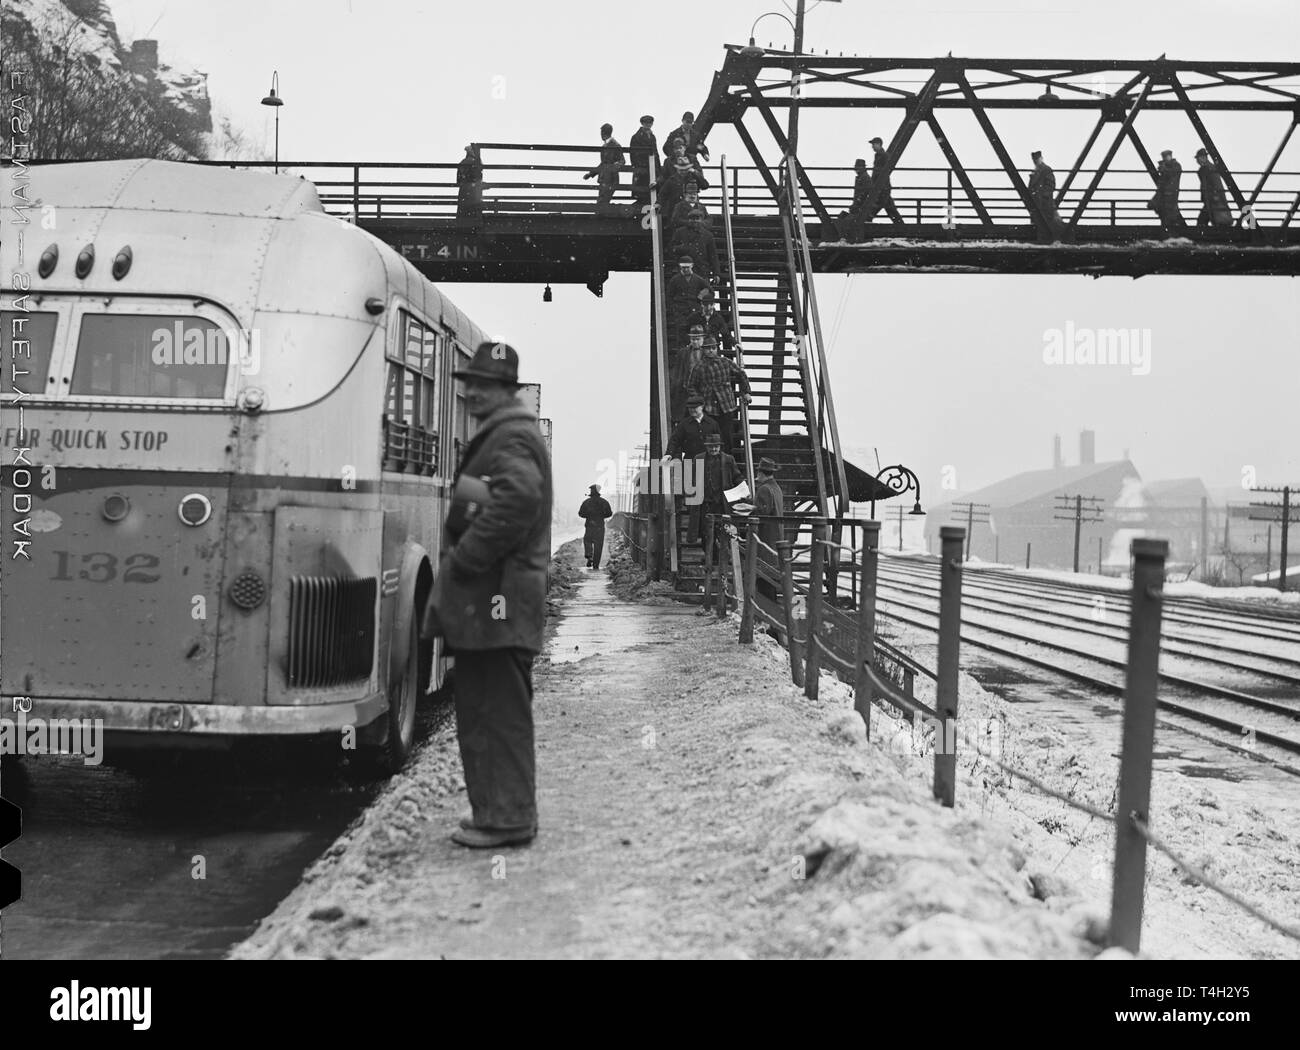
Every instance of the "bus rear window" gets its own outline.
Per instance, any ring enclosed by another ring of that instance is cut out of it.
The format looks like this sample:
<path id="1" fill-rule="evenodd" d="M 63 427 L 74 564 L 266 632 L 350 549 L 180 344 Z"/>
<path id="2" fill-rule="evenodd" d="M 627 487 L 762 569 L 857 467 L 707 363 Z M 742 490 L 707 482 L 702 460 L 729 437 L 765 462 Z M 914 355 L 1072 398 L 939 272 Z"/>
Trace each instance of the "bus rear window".
<path id="1" fill-rule="evenodd" d="M 4 311 L 0 316 L 3 334 L 2 339 L 3 350 L 0 360 L 12 362 L 14 386 L 26 394 L 44 394 L 47 389 L 47 381 L 58 316 L 55 312 L 34 312 Z"/>
<path id="2" fill-rule="evenodd" d="M 222 328 L 205 318 L 127 314 L 85 314 L 82 319 L 71 386 L 71 395 L 158 398 L 222 398 L 225 392 L 228 356 L 232 351 Z"/>

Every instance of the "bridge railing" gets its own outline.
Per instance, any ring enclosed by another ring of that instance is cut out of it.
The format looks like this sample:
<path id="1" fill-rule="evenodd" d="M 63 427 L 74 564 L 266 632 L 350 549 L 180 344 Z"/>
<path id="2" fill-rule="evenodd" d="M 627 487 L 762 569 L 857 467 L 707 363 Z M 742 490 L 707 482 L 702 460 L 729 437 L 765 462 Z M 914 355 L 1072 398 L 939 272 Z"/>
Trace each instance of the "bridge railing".
<path id="1" fill-rule="evenodd" d="M 482 215 L 488 218 L 535 216 L 595 216 L 597 209 L 597 180 L 583 177 L 599 163 L 599 146 L 484 143 L 479 145 L 483 168 Z M 310 162 L 280 163 L 280 171 L 303 175 L 315 183 L 327 210 L 360 221 L 458 218 L 456 162 L 394 163 Z M 980 226 L 981 218 L 951 167 L 898 167 L 891 172 L 892 198 L 905 224 Z M 1157 227 L 1160 220 L 1147 205 L 1154 192 L 1154 183 L 1145 168 L 1111 168 L 1079 218 L 1084 227 Z M 1273 170 L 1260 187 L 1262 172 L 1237 170 L 1233 174 L 1251 204 L 1256 223 L 1264 227 L 1293 227 L 1300 198 L 1300 171 Z M 1028 226 L 1033 223 L 1021 197 L 1001 167 L 969 167 L 964 170 L 993 226 Z M 726 204 L 733 216 L 778 216 L 779 207 L 760 170 L 754 166 L 728 165 Z M 822 206 L 834 217 L 851 205 L 855 172 L 846 166 L 812 166 L 804 168 Z M 1184 169 L 1178 205 L 1186 221 L 1193 226 L 1201 206 L 1195 166 Z M 1097 169 L 1081 168 L 1057 206 L 1063 219 L 1071 220 Z M 700 197 L 715 217 L 723 206 L 720 164 L 701 166 L 711 186 Z M 613 202 L 634 217 L 630 166 L 623 171 Z M 208 161 L 212 165 L 269 171 L 272 162 Z M 810 221 L 817 214 L 816 202 L 801 189 L 802 208 Z M 875 219 L 882 230 L 890 217 L 882 210 Z M 1235 219 L 1240 218 L 1235 202 L 1228 199 Z"/>

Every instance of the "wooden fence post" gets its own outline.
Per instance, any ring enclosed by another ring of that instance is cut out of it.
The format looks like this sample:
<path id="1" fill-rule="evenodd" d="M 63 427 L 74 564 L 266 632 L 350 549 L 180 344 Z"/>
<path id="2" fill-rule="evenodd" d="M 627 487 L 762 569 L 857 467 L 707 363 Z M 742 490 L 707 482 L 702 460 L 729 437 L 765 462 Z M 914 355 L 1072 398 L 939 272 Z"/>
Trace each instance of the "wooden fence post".
<path id="1" fill-rule="evenodd" d="M 712 541 L 712 514 L 701 515 L 702 519 L 701 523 L 704 555 L 704 572 L 703 609 L 708 610 L 712 605 L 713 559 L 714 553 Z"/>
<path id="2" fill-rule="evenodd" d="M 1139 952 L 1144 893 L 1146 840 L 1133 824 L 1133 817 L 1149 822 L 1151 766 L 1154 734 L 1165 559 L 1168 553 L 1168 541 L 1146 538 L 1132 540 L 1133 579 L 1116 823 L 1117 827 L 1109 943 L 1135 953 Z"/>
<path id="3" fill-rule="evenodd" d="M 860 600 L 855 655 L 855 708 L 863 719 L 869 740 L 870 736 L 870 710 L 873 692 L 864 668 L 874 665 L 875 624 L 877 592 L 877 574 L 880 522 L 872 520 L 863 522 L 860 560 L 861 566 Z"/>
<path id="4" fill-rule="evenodd" d="M 739 537 L 738 530 L 734 533 L 728 533 L 728 544 L 732 577 L 738 612 L 743 610 L 748 592 L 742 579 L 742 565 L 739 546 Z"/>
<path id="5" fill-rule="evenodd" d="M 794 685 L 802 687 L 804 671 L 793 608 L 794 590 L 792 542 L 788 540 L 780 540 L 777 545 L 780 559 L 782 582 L 782 598 L 792 679 Z"/>
<path id="6" fill-rule="evenodd" d="M 805 695 L 810 699 L 816 699 L 818 695 L 819 676 L 821 657 L 816 641 L 820 636 L 822 622 L 822 606 L 824 598 L 824 585 L 827 526 L 824 519 L 813 520 L 811 527 L 812 537 L 811 564 L 807 608 L 807 626 L 804 685 Z"/>
<path id="7" fill-rule="evenodd" d="M 756 588 L 758 528 L 756 522 L 750 521 L 748 527 L 744 559 L 744 598 L 741 609 L 741 619 L 738 642 L 744 644 L 752 644 L 754 637 L 754 623 L 756 616 Z"/>
<path id="8" fill-rule="evenodd" d="M 941 568 L 936 697 L 936 712 L 939 723 L 936 730 L 934 793 L 944 806 L 951 807 L 955 805 L 956 759 L 956 722 L 958 710 L 958 678 L 961 612 L 962 557 L 965 528 L 953 526 L 942 526 L 940 530 L 941 540 Z"/>

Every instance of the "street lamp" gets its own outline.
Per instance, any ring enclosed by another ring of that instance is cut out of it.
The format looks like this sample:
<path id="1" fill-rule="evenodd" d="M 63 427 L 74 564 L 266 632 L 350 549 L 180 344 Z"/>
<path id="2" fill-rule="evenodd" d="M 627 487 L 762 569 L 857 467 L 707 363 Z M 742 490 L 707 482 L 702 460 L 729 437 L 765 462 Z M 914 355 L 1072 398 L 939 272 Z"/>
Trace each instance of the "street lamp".
<path id="1" fill-rule="evenodd" d="M 786 16 L 777 12 L 767 12 L 757 17 L 751 27 L 748 45 L 740 49 L 740 53 L 743 57 L 752 58 L 762 57 L 766 50 L 756 45 L 753 33 L 759 21 L 768 16 L 773 16 L 783 19 L 795 32 L 795 26 Z"/>
<path id="2" fill-rule="evenodd" d="M 261 100 L 261 104 L 275 108 L 275 173 L 278 173 L 278 134 L 279 108 L 284 104 L 278 93 L 278 71 L 273 71 L 273 76 L 270 93 Z"/>
<path id="3" fill-rule="evenodd" d="M 876 480 L 896 493 L 901 494 L 914 489 L 916 493 L 913 509 L 908 514 L 915 516 L 922 516 L 926 513 L 921 509 L 920 498 L 921 487 L 918 479 L 914 472 L 899 463 L 885 468 L 877 476 Z M 873 498 L 871 516 L 875 518 L 875 502 Z"/>

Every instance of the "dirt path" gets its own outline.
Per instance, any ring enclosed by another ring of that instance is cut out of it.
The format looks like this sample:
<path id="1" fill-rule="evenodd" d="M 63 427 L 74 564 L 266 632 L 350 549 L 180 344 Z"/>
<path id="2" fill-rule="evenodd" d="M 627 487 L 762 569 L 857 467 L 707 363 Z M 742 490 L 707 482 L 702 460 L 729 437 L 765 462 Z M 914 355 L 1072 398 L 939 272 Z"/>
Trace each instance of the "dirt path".
<path id="1" fill-rule="evenodd" d="M 564 603 L 564 614 L 535 674 L 540 834 L 530 847 L 470 853 L 447 839 L 466 806 L 453 736 L 434 738 L 233 957 L 1080 957 L 1098 950 L 1077 936 L 1089 917 L 1077 907 L 1032 899 L 1025 856 L 1004 830 L 938 806 L 900 760 L 865 743 L 860 721 L 841 695 L 813 704 L 789 684 L 784 652 L 764 636 L 753 648 L 737 645 L 734 624 L 696 616 L 691 607 L 625 601 L 614 596 L 604 573 L 586 575 Z"/>

